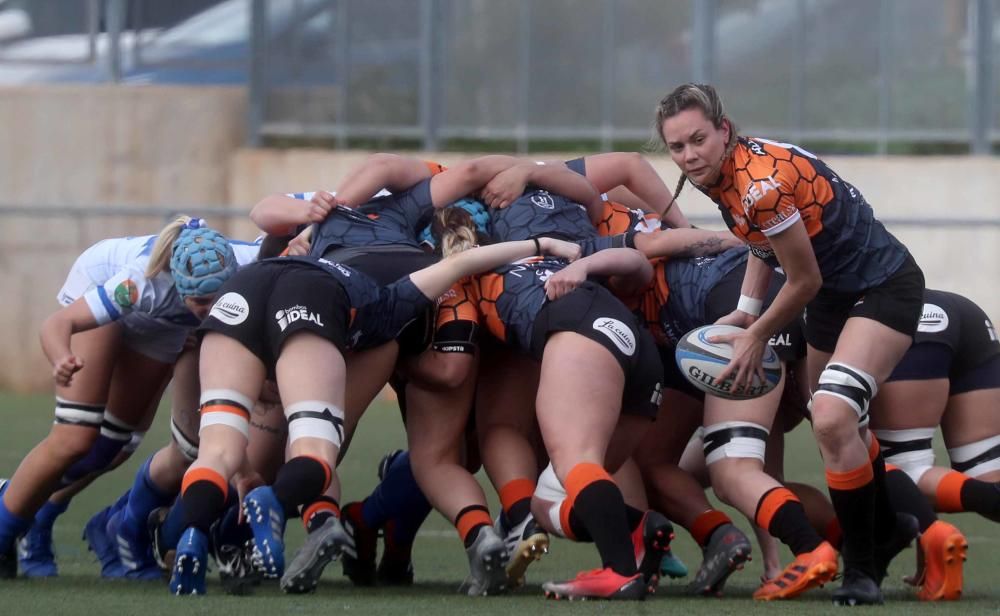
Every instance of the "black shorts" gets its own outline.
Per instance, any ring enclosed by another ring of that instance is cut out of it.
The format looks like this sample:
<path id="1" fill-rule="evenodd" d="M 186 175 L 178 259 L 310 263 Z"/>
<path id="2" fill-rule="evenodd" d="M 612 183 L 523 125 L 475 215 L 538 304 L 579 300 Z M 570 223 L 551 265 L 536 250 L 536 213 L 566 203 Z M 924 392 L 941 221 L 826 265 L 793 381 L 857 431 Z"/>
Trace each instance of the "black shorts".
<path id="1" fill-rule="evenodd" d="M 712 289 L 706 297 L 705 310 L 706 324 L 714 323 L 719 319 L 730 314 L 738 304 L 746 267 L 745 262 L 726 274 Z M 791 362 L 805 357 L 806 351 L 803 320 L 801 315 L 783 327 L 770 338 L 769 344 L 782 362 Z M 763 301 L 764 310 L 771 305 L 784 283 L 786 277 L 776 272 L 771 277 L 770 283 Z"/>
<path id="2" fill-rule="evenodd" d="M 440 256 L 407 246 L 372 246 L 357 248 L 342 248 L 329 251 L 324 258 L 347 265 L 368 275 L 381 285 L 386 286 L 418 270 L 434 264 L 439 260 Z M 435 311 L 429 310 L 414 318 L 402 331 L 397 339 L 400 354 L 410 356 L 419 354 L 429 346 L 433 333 Z"/>
<path id="3" fill-rule="evenodd" d="M 235 339 L 257 356 L 269 368 L 273 368 L 285 340 L 298 331 L 310 331 L 330 341 L 343 353 L 346 349 L 351 307 L 346 291 L 334 278 L 319 268 L 294 262 L 269 261 L 250 264 L 237 271 L 219 290 L 219 296 L 209 314 L 200 327 L 200 331 L 214 331 Z"/>
<path id="4" fill-rule="evenodd" d="M 916 333 L 923 306 L 924 275 L 912 257 L 908 255 L 906 260 L 886 281 L 875 287 L 854 293 L 846 293 L 821 290 L 808 305 L 805 317 L 805 334 L 808 344 L 822 352 L 831 353 L 835 350 L 838 338 L 848 318 L 861 317 L 874 320 L 911 337 Z"/>
<path id="5" fill-rule="evenodd" d="M 969 366 L 962 363 L 949 346 L 940 343 L 924 342 L 911 346 L 886 382 L 915 381 L 949 378 L 949 396 L 980 390 L 1000 388 L 1000 355 L 994 354 L 977 366 Z"/>
<path id="6" fill-rule="evenodd" d="M 592 282 L 585 282 L 580 287 L 558 300 L 546 303 L 535 318 L 532 333 L 531 354 L 536 360 L 541 361 L 548 336 L 559 331 L 572 331 L 600 344 L 614 356 L 625 374 L 622 411 L 655 419 L 658 409 L 662 373 L 654 339 L 633 314 L 605 288 Z"/>
<path id="7" fill-rule="evenodd" d="M 706 393 L 695 387 L 684 375 L 677 364 L 675 356 L 675 347 L 663 345 L 658 347 L 663 373 L 663 388 L 681 392 L 696 400 L 703 401 Z"/>

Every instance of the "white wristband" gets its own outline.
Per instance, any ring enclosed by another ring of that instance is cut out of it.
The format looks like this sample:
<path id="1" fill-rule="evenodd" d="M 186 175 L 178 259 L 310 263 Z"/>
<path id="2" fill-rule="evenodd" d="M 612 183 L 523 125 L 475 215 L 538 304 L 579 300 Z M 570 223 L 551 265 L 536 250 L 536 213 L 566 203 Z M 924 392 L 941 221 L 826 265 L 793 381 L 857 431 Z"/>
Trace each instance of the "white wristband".
<path id="1" fill-rule="evenodd" d="M 753 316 L 759 316 L 764 303 L 761 299 L 757 299 L 741 294 L 737 305 L 737 309 Z"/>

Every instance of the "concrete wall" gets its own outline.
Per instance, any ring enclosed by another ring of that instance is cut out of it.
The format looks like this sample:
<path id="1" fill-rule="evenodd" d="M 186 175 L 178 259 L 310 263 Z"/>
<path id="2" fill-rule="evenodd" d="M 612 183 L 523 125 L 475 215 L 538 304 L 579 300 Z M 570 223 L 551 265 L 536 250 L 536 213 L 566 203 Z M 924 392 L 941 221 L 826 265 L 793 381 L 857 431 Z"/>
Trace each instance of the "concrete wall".
<path id="1" fill-rule="evenodd" d="M 50 369 L 41 353 L 36 336 L 42 320 L 56 308 L 54 297 L 77 254 L 101 238 L 156 232 L 165 222 L 161 214 L 125 215 L 126 206 L 145 206 L 197 212 L 198 207 L 226 205 L 233 210 L 246 210 L 267 193 L 334 188 L 347 170 L 364 159 L 366 153 L 310 150 L 242 150 L 246 97 L 241 89 L 168 87 L 52 86 L 0 90 L 0 188 L 0 205 L 77 207 L 77 215 L 0 214 L 0 287 L 6 292 L 0 306 L 0 390 L 51 390 Z M 988 158 L 828 158 L 827 162 L 862 190 L 882 218 L 922 217 L 961 218 L 997 218 L 1000 210 L 1000 160 Z M 899 227 L 892 229 L 914 252 L 932 286 L 969 294 L 995 317 L 1000 317 L 1000 228 L 948 229 Z M 688 214 L 720 220 L 713 204 L 689 187 L 681 194 L 680 203 Z M 256 234 L 250 223 L 216 217 L 210 223 L 243 240 Z M 668 158 L 651 159 L 671 188 L 678 174 Z M 123 208 L 122 216 L 101 217 L 83 212 L 88 204 Z M 419 156 L 449 164 L 462 158 L 460 154 L 423 154 Z"/>
<path id="2" fill-rule="evenodd" d="M 238 88 L 133 87 L 97 86 L 49 86 L 0 89 L 0 205 L 83 207 L 93 204 L 124 208 L 133 205 L 177 208 L 228 203 L 228 164 L 235 150 L 244 142 L 245 93 Z M 50 369 L 40 350 L 36 335 L 42 320 L 56 308 L 55 296 L 77 254 L 101 238 L 156 232 L 164 223 L 162 215 L 107 217 L 88 215 L 55 217 L 29 214 L 16 216 L 0 215 L 0 287 L 6 291 L 0 314 L 0 389 L 51 390 Z"/>

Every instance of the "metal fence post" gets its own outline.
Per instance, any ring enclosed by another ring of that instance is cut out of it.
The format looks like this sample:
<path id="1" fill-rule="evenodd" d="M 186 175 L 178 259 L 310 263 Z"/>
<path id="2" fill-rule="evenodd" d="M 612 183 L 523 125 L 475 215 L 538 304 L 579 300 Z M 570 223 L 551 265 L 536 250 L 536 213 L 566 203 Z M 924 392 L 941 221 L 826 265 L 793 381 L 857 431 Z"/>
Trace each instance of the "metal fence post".
<path id="1" fill-rule="evenodd" d="M 891 48 L 893 28 L 891 0 L 881 0 L 880 9 L 879 26 L 880 34 L 878 42 L 878 63 L 879 69 L 878 80 L 878 104 L 876 152 L 880 155 L 885 155 L 888 150 L 888 136 L 890 116 L 891 88 L 890 76 L 891 72 Z"/>
<path id="2" fill-rule="evenodd" d="M 805 26 L 806 20 L 805 0 L 796 0 L 795 12 L 796 20 L 796 26 L 794 30 L 794 44 L 796 49 L 801 50 L 797 53 L 793 54 L 790 81 L 790 93 L 789 128 L 793 137 L 793 141 L 797 143 L 801 141 L 801 136 L 804 125 L 806 60 L 807 51 Z"/>
<path id="3" fill-rule="evenodd" d="M 691 55 L 692 61 L 691 69 L 693 81 L 699 83 L 713 83 L 715 76 L 715 21 L 717 0 L 692 0 L 693 5 L 692 20 L 692 30 L 693 34 Z"/>
<path id="4" fill-rule="evenodd" d="M 528 128 L 530 109 L 531 63 L 531 33 L 532 29 L 531 8 L 531 0 L 522 0 L 519 4 L 519 23 L 518 90 L 518 112 L 515 132 L 518 153 L 525 154 L 528 150 Z"/>
<path id="5" fill-rule="evenodd" d="M 251 13 L 249 27 L 250 56 L 248 70 L 248 89 L 247 134 L 249 145 L 257 148 L 261 143 L 261 127 L 264 120 L 265 108 L 265 100 L 267 88 L 266 78 L 267 30 L 267 11 L 266 0 L 250 0 Z"/>
<path id="6" fill-rule="evenodd" d="M 121 50 L 120 46 L 126 12 L 126 5 L 125 0 L 108 0 L 106 18 L 107 35 L 109 44 L 108 48 L 107 67 L 111 80 L 116 83 L 121 81 L 122 74 L 121 65 Z"/>
<path id="7" fill-rule="evenodd" d="M 334 45 L 336 82 L 334 119 L 336 127 L 336 148 L 345 150 L 348 146 L 347 128 L 350 80 L 350 53 L 351 49 L 350 42 L 351 31 L 349 13 L 349 0 L 339 0 L 336 5 L 334 20 Z"/>
<path id="8" fill-rule="evenodd" d="M 614 97 L 616 91 L 614 87 L 615 77 L 616 21 L 618 6 L 617 0 L 604 0 L 603 7 L 603 30 L 602 34 L 603 44 L 601 95 L 601 117 L 600 140 L 602 151 L 608 152 L 612 150 L 614 126 Z"/>
<path id="9" fill-rule="evenodd" d="M 428 151 L 436 151 L 439 147 L 438 133 L 440 124 L 440 69 L 437 50 L 438 45 L 440 20 L 437 0 L 422 0 L 420 8 L 421 30 L 422 41 L 421 41 L 419 95 L 419 119 L 423 132 L 423 150 Z"/>
<path id="10" fill-rule="evenodd" d="M 969 9 L 973 16 L 971 36 L 974 40 L 974 69 L 972 73 L 974 81 L 970 90 L 970 152 L 980 155 L 990 154 L 992 146 L 991 140 L 993 97 L 993 0 L 969 0 Z"/>

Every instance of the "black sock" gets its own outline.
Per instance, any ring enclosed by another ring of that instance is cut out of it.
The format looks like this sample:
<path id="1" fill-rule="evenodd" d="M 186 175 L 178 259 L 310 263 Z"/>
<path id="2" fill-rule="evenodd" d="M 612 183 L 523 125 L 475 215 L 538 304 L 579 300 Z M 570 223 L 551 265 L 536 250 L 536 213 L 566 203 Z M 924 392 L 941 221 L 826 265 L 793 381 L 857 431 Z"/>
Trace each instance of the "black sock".
<path id="1" fill-rule="evenodd" d="M 646 512 L 626 504 L 626 514 L 629 528 L 631 532 L 635 531 L 641 523 Z"/>
<path id="2" fill-rule="evenodd" d="M 285 463 L 278 472 L 276 479 L 272 487 L 274 493 L 286 512 L 286 517 L 297 515 L 299 506 L 311 502 L 321 496 L 326 487 L 328 480 L 328 467 L 314 457 L 298 456 Z"/>
<path id="3" fill-rule="evenodd" d="M 470 529 L 470 530 L 463 541 L 464 548 L 468 548 L 474 544 L 481 530 L 487 526 L 486 524 L 479 524 Z"/>
<path id="4" fill-rule="evenodd" d="M 890 500 L 891 496 L 887 488 L 885 463 L 881 451 L 875 457 L 871 462 L 873 474 L 873 483 L 875 487 L 874 520 L 875 537 L 887 537 L 891 535 L 896 525 L 896 511 Z"/>
<path id="5" fill-rule="evenodd" d="M 613 481 L 602 479 L 587 484 L 577 495 L 573 505 L 573 510 L 589 532 L 601 556 L 604 567 L 609 567 L 617 573 L 624 576 L 633 576 L 636 572 L 635 556 L 630 536 L 624 500 L 620 491 Z"/>
<path id="6" fill-rule="evenodd" d="M 975 512 L 995 520 L 1000 516 L 1000 483 L 990 483 L 975 479 L 969 478 L 962 484 L 960 496 L 963 508 L 967 511 Z"/>
<path id="7" fill-rule="evenodd" d="M 199 480 L 192 483 L 185 489 L 182 495 L 182 502 L 184 509 L 184 528 L 194 527 L 207 535 L 210 527 L 216 520 L 220 518 L 225 509 L 226 495 L 213 481 Z"/>
<path id="8" fill-rule="evenodd" d="M 920 531 L 923 532 L 938 519 L 928 500 L 905 472 L 900 469 L 894 469 L 887 472 L 885 478 L 888 495 L 895 510 L 913 515 L 918 520 Z"/>
<path id="9" fill-rule="evenodd" d="M 570 509 L 569 520 L 569 530 L 577 542 L 592 542 L 593 540 L 582 519 L 578 516 L 574 507 Z"/>
<path id="10" fill-rule="evenodd" d="M 512 528 L 523 522 L 530 512 L 531 498 L 523 498 L 515 503 L 510 507 L 509 511 L 505 512 L 508 526 Z"/>
<path id="11" fill-rule="evenodd" d="M 797 500 L 786 500 L 773 514 L 766 530 L 773 536 L 783 542 L 796 556 L 813 551 L 821 544 L 823 540 L 811 525 L 801 502 Z M 758 506 L 762 503 L 769 493 L 784 488 L 778 487 L 770 490 L 762 496 Z M 753 519 L 758 519 L 757 512 Z"/>
<path id="12" fill-rule="evenodd" d="M 870 481 L 859 487 L 843 490 L 829 487 L 829 493 L 843 532 L 842 553 L 846 569 L 856 569 L 876 580 L 876 574 L 874 560 L 874 507 L 876 498 L 874 481 Z"/>

